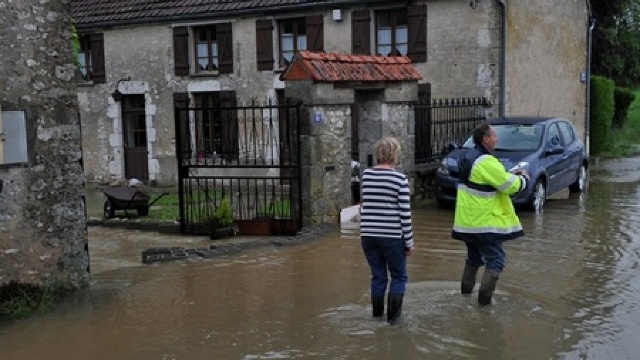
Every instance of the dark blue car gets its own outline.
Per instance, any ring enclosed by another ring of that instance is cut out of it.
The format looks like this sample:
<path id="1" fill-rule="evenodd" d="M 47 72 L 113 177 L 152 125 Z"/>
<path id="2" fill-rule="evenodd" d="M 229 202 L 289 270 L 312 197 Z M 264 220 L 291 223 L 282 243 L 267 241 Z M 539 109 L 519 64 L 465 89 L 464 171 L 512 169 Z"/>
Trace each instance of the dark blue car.
<path id="1" fill-rule="evenodd" d="M 525 190 L 513 197 L 514 205 L 536 210 L 542 210 L 546 197 L 568 187 L 571 192 L 581 192 L 585 189 L 588 164 L 588 156 L 583 142 L 579 139 L 572 123 L 568 119 L 545 117 L 506 117 L 489 119 L 488 123 L 492 124 L 498 135 L 498 141 L 494 154 L 508 170 L 518 166 L 527 170 L 531 180 Z M 455 202 L 458 177 L 458 158 L 474 146 L 471 134 L 462 145 L 452 150 L 442 161 L 436 175 L 436 198 L 439 205 L 451 205 Z"/>

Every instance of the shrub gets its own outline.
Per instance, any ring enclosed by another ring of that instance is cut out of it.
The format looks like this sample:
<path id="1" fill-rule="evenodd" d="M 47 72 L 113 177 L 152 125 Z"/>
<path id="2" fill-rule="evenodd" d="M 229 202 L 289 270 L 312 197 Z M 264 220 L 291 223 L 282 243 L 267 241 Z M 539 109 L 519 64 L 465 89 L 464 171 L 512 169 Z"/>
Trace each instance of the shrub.
<path id="1" fill-rule="evenodd" d="M 590 123 L 589 121 L 590 137 L 590 154 L 598 154 L 604 151 L 609 145 L 611 134 L 611 126 L 614 113 L 614 82 L 610 79 L 600 76 L 593 76 L 591 80 Z"/>
<path id="2" fill-rule="evenodd" d="M 233 215 L 231 207 L 229 200 L 225 196 L 222 200 L 219 206 L 216 210 L 215 214 L 215 218 L 220 227 L 227 227 L 233 225 Z"/>
<path id="3" fill-rule="evenodd" d="M 622 128 L 627 117 L 629 108 L 635 97 L 634 93 L 628 88 L 616 87 L 614 93 L 614 105 L 615 107 L 612 125 L 618 128 Z"/>
<path id="4" fill-rule="evenodd" d="M 18 318 L 25 317 L 33 313 L 46 310 L 54 305 L 69 290 L 62 287 L 51 286 L 43 286 L 13 281 L 0 285 L 0 319 Z"/>

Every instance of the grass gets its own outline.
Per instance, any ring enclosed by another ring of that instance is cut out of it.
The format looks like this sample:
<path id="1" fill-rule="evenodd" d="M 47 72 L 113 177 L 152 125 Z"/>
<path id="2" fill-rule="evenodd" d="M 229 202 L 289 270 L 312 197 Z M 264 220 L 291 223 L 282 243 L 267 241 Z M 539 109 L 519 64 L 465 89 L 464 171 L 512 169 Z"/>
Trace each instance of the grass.
<path id="1" fill-rule="evenodd" d="M 609 149 L 601 154 L 600 155 L 603 159 L 608 159 L 633 156 L 638 154 L 640 151 L 639 144 L 640 146 L 640 88 L 633 91 L 635 95 L 635 99 L 629 108 L 625 123 L 622 128 L 615 128 L 612 130 L 611 141 L 611 145 Z"/>
<path id="2" fill-rule="evenodd" d="M 22 318 L 32 314 L 45 311 L 55 305 L 59 300 L 67 291 L 63 288 L 51 286 L 42 286 L 12 281 L 4 284 L 0 286 L 0 319 L 11 319 Z"/>

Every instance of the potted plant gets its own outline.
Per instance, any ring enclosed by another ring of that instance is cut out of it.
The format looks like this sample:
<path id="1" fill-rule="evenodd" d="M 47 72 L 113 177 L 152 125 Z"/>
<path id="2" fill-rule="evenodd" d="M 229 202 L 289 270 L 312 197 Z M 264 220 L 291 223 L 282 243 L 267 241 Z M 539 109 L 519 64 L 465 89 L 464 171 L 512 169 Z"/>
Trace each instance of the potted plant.
<path id="1" fill-rule="evenodd" d="M 227 197 L 223 198 L 215 212 L 214 216 L 210 223 L 210 228 L 209 237 L 212 239 L 219 239 L 224 237 L 229 236 L 235 235 L 236 231 L 235 226 L 233 219 L 233 215 L 231 206 L 229 201 Z"/>

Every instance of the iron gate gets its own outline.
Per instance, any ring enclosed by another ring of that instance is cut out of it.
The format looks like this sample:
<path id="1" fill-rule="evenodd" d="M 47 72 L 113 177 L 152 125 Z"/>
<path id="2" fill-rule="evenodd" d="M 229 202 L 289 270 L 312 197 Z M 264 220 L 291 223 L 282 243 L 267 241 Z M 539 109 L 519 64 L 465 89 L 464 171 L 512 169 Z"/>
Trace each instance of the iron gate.
<path id="1" fill-rule="evenodd" d="M 242 235 L 293 235 L 302 227 L 300 161 L 300 133 L 299 128 L 300 104 L 282 101 L 282 105 L 270 100 L 262 105 L 253 100 L 244 106 L 235 101 L 235 96 L 219 96 L 211 102 L 200 101 L 194 96 L 196 107 L 175 107 L 176 131 L 176 148 L 178 164 L 180 227 L 182 233 L 193 234 L 205 234 L 209 232 L 210 224 L 221 201 L 225 198 L 230 202 L 235 223 Z"/>

